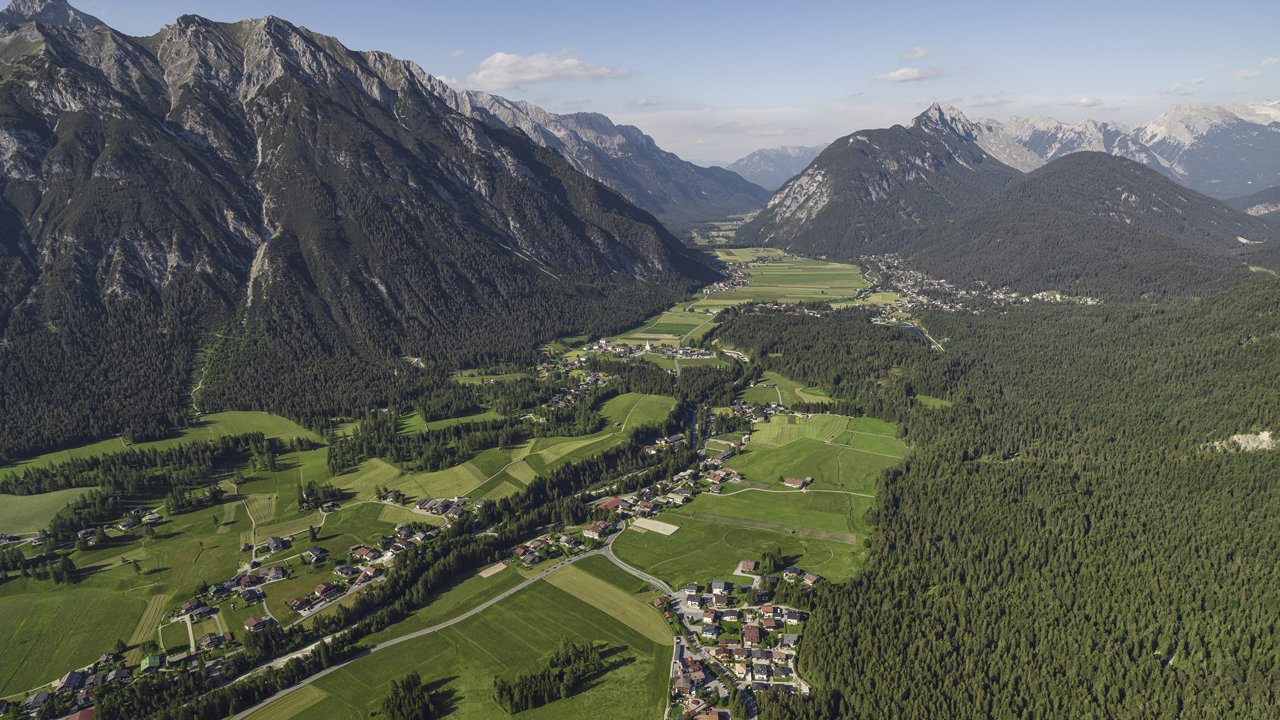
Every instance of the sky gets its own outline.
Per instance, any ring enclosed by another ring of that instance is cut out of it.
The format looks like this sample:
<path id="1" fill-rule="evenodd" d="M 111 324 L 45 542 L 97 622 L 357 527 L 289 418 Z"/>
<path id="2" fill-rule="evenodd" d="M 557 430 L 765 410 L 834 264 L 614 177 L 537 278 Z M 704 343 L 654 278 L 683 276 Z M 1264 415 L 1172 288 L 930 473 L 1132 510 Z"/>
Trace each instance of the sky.
<path id="1" fill-rule="evenodd" d="M 415 62 L 454 85 L 532 102 L 556 113 L 592 111 L 641 128 L 665 148 L 695 162 L 725 164 L 761 147 L 824 144 L 860 129 L 906 123 L 934 101 L 954 105 L 971 117 L 1048 116 L 1068 122 L 1088 117 L 1136 125 L 1150 120 L 1178 101 L 1224 104 L 1280 98 L 1280 0 L 1011 2 L 861 2 L 650 0 L 639 3 L 492 0 L 488 2 L 269 0 L 71 0 L 78 7 L 130 35 L 150 35 L 184 13 L 225 21 L 273 15 L 337 38 L 353 50 L 381 50 Z"/>

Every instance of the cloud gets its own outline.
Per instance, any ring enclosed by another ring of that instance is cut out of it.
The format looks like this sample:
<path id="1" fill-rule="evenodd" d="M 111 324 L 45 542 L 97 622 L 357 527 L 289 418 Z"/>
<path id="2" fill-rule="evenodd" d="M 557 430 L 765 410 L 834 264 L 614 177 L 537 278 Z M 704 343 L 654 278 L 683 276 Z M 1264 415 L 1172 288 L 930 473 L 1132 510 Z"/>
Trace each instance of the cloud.
<path id="1" fill-rule="evenodd" d="M 1062 104 L 1066 106 L 1086 108 L 1092 108 L 1100 106 L 1103 102 L 1099 98 L 1088 96 L 1083 96 Z"/>
<path id="2" fill-rule="evenodd" d="M 1185 96 L 1193 94 L 1190 90 L 1190 88 L 1200 85 L 1204 82 L 1202 77 L 1174 83 L 1159 92 L 1160 94 Z"/>
<path id="3" fill-rule="evenodd" d="M 1236 79 L 1245 80 L 1253 79 L 1261 76 L 1263 74 L 1258 71 L 1250 69 L 1239 69 L 1233 73 L 1232 77 Z"/>
<path id="4" fill-rule="evenodd" d="M 1280 64 L 1280 57 L 1271 57 L 1264 59 L 1260 64 L 1265 67 Z"/>
<path id="5" fill-rule="evenodd" d="M 640 108 L 662 106 L 669 104 L 665 101 L 648 98 L 639 98 L 628 103 L 633 107 Z"/>
<path id="6" fill-rule="evenodd" d="M 877 80 L 897 83 L 906 82 L 923 81 L 941 77 L 947 73 L 943 68 L 930 68 L 902 67 L 877 77 Z"/>
<path id="7" fill-rule="evenodd" d="M 464 55 L 466 51 L 463 49 L 459 48 L 451 50 L 448 54 L 449 57 L 454 58 Z"/>
<path id="8" fill-rule="evenodd" d="M 900 58 L 901 62 L 911 62 L 920 60 L 928 57 L 930 52 L 927 48 L 921 46 L 913 48 L 902 54 Z"/>
<path id="9" fill-rule="evenodd" d="M 509 90 L 533 83 L 594 81 L 625 77 L 630 71 L 618 68 L 592 65 L 583 61 L 568 51 L 562 51 L 557 53 L 537 53 L 525 56 L 502 52 L 496 52 L 484 59 L 467 78 L 467 84 L 474 88 L 488 90 Z"/>

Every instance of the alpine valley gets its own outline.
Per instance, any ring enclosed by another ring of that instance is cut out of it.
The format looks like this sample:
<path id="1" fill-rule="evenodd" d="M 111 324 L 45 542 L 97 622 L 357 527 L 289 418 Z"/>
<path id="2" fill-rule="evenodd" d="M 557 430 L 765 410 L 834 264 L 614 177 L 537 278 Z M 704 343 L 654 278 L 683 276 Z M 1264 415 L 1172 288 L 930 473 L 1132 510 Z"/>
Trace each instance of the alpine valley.
<path id="1" fill-rule="evenodd" d="M 1236 0 L 1162 7 L 936 4 L 593 3 L 284 3 L 293 17 L 235 20 L 244 3 L 94 1 L 14 0 L 0 14 L 0 718 L 18 720 L 845 720 L 1275 719 L 1280 693 L 1280 101 L 1245 99 L 1275 93 L 1279 7 Z M 741 160 L 707 167 L 672 153 Z"/>

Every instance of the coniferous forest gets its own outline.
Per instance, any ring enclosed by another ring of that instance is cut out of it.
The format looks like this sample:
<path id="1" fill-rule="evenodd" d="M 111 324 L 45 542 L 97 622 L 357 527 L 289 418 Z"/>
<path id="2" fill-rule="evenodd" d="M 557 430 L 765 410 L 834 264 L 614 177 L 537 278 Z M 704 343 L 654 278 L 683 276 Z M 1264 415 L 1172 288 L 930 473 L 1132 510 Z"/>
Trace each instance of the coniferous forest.
<path id="1" fill-rule="evenodd" d="M 1214 442 L 1280 425 L 1280 282 L 1261 280 L 1204 302 L 1170 306 L 1029 307 L 978 315 L 931 313 L 924 322 L 946 347 L 930 369 L 903 361 L 901 374 L 935 394 L 941 377 L 954 404 L 946 409 L 915 408 L 903 419 L 915 450 L 906 465 L 882 478 L 874 554 L 863 576 L 819 593 L 801 669 L 822 688 L 810 699 L 760 694 L 764 718 L 978 717 L 1268 717 L 1280 702 L 1280 648 L 1275 609 L 1280 577 L 1280 459 L 1275 452 L 1223 452 Z M 826 357 L 832 366 L 864 364 L 884 351 L 838 343 Z M 807 382 L 827 377 L 820 342 L 810 349 L 812 366 L 789 368 Z M 811 321 L 813 337 L 839 337 L 847 319 L 838 314 Z M 721 337 L 738 337 L 765 319 L 729 324 Z M 785 328 L 756 327 L 759 337 L 785 335 Z"/>

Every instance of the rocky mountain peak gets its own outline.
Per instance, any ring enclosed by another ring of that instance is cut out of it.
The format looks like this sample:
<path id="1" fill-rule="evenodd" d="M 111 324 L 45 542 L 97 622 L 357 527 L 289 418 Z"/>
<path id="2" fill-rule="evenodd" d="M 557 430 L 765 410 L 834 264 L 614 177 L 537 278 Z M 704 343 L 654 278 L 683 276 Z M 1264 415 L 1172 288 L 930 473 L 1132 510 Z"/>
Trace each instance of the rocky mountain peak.
<path id="1" fill-rule="evenodd" d="M 73 7 L 65 0 L 13 0 L 6 9 L 0 12 L 0 22 L 19 24 L 31 22 L 80 30 L 104 26 L 102 21 Z"/>

